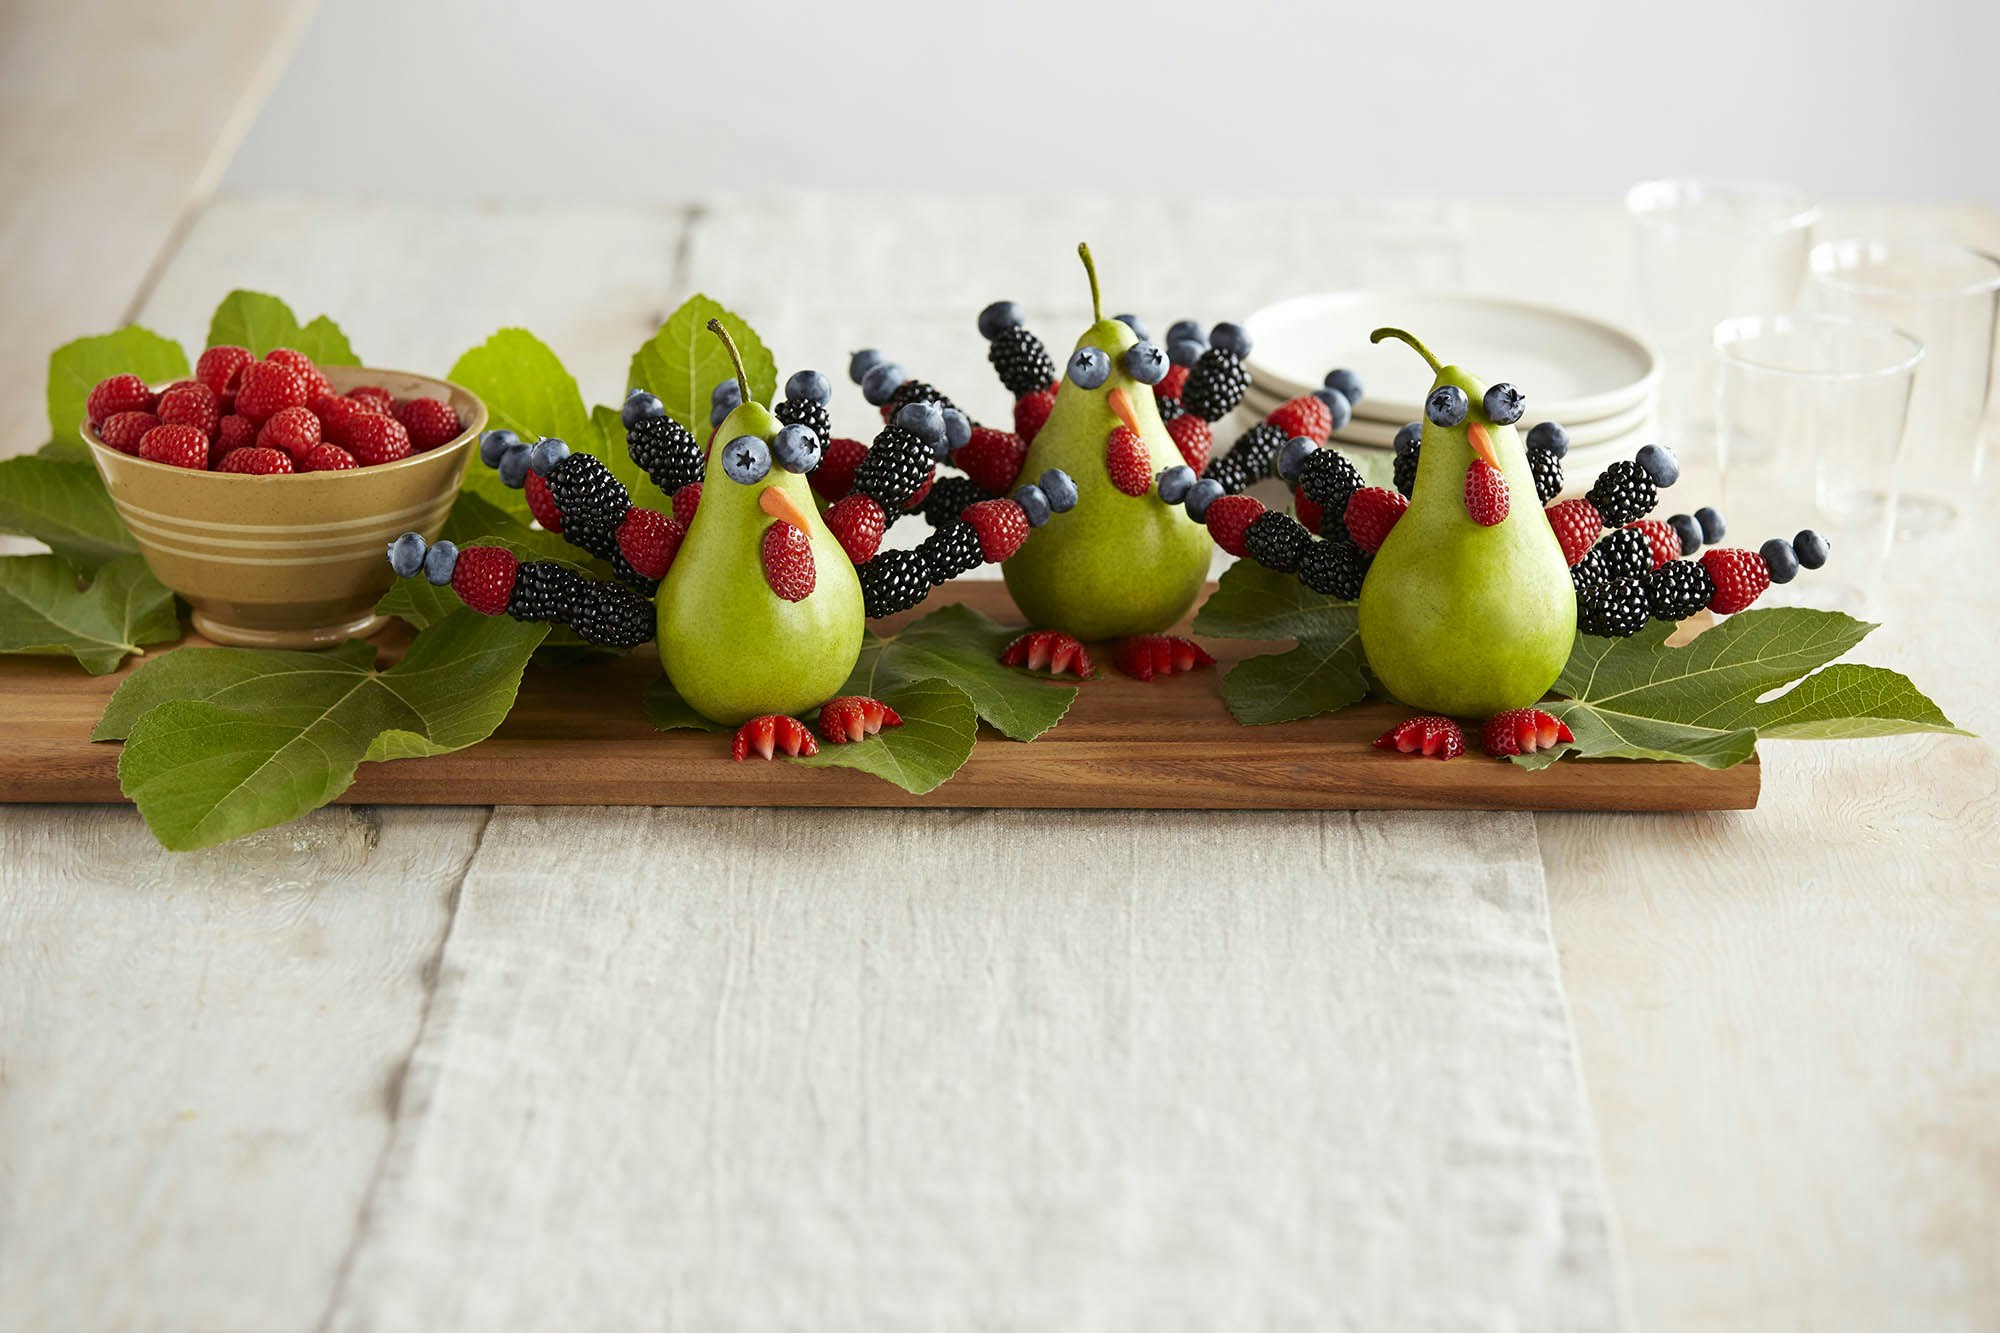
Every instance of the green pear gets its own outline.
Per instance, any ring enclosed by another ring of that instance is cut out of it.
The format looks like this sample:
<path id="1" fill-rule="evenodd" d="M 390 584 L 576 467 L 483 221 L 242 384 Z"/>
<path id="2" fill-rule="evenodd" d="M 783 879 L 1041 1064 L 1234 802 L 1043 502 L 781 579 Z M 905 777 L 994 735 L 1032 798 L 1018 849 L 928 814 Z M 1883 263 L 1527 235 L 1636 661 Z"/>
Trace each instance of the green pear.
<path id="1" fill-rule="evenodd" d="M 1138 434 L 1149 454 L 1151 475 L 1183 461 L 1159 414 L 1154 391 L 1127 374 L 1124 354 L 1140 340 L 1126 324 L 1103 316 L 1097 277 L 1087 246 L 1078 247 L 1090 279 L 1095 321 L 1077 341 L 1076 348 L 1096 347 L 1109 356 L 1110 374 L 1101 386 L 1085 390 L 1064 374 L 1048 419 L 1033 439 L 1022 472 L 1029 478 L 1059 467 L 1075 480 L 1080 500 L 1063 522 L 1037 529 L 1002 570 L 1015 604 L 1032 624 L 1092 640 L 1164 631 L 1189 610 L 1203 587 L 1212 554 L 1207 532 L 1178 506 L 1165 505 L 1154 491 L 1131 497 L 1112 485 L 1106 463 L 1107 442 L 1113 429 L 1126 424 Z"/>
<path id="2" fill-rule="evenodd" d="M 1448 429 L 1425 419 L 1412 502 L 1379 549 L 1363 583 L 1358 606 L 1360 637 L 1371 673 L 1391 695 L 1413 708 L 1454 717 L 1481 717 L 1538 702 L 1563 670 L 1576 638 L 1575 595 L 1561 547 L 1538 501 L 1527 454 L 1514 426 L 1493 423 L 1482 409 L 1487 386 L 1458 366 L 1441 366 L 1424 345 L 1400 329 L 1377 329 L 1370 340 L 1397 337 L 1418 350 L 1435 371 L 1432 389 L 1455 384 L 1470 403 L 1465 420 Z M 1495 526 L 1482 526 L 1469 515 L 1464 498 L 1466 472 L 1476 457 L 1473 432 L 1478 431 L 1508 484 L 1509 514 Z"/>
<path id="3" fill-rule="evenodd" d="M 856 665 L 863 635 L 864 615 L 860 584 L 849 558 L 821 518 L 805 475 L 788 472 L 773 461 L 764 477 L 746 485 L 731 478 L 720 463 L 721 450 L 745 434 L 769 442 L 782 425 L 770 411 L 753 400 L 736 351 L 718 321 L 708 324 L 731 348 L 743 401 L 718 427 L 697 510 L 657 597 L 657 647 L 672 686 L 688 704 L 710 720 L 732 726 L 765 714 L 799 714 L 836 696 Z M 790 523 L 808 536 L 815 576 L 813 590 L 796 602 L 781 599 L 767 582 L 763 564 L 764 533 L 775 523 Z"/>

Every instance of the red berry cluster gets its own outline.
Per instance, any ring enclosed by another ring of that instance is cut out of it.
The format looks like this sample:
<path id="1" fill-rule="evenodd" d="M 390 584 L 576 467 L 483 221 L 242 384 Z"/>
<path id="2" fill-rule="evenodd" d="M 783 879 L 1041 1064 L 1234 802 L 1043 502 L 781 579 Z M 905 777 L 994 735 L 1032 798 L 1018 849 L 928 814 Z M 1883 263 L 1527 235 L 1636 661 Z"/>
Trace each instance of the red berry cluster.
<path id="1" fill-rule="evenodd" d="M 243 347 L 223 345 L 206 349 L 197 361 L 194 376 L 154 394 L 136 374 L 115 375 L 94 386 L 86 402 L 90 426 L 107 446 L 142 458 L 184 468 L 256 475 L 347 470 L 393 462 L 449 442 L 461 434 L 464 426 L 449 402 L 430 398 L 397 399 L 384 388 L 366 385 L 337 395 L 323 372 L 303 352 L 279 347 L 260 360 Z"/>

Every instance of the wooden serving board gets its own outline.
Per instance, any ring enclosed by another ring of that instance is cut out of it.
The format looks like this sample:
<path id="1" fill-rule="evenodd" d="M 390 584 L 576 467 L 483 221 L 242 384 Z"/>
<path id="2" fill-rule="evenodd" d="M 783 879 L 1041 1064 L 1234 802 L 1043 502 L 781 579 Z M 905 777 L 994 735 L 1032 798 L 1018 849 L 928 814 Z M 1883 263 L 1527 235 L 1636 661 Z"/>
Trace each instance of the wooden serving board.
<path id="1" fill-rule="evenodd" d="M 1684 764 L 1569 760 L 1537 773 L 1475 754 L 1447 763 L 1379 753 L 1369 744 L 1409 710 L 1376 701 L 1298 723 L 1245 728 L 1231 719 L 1219 694 L 1221 675 L 1231 662 L 1288 645 L 1205 639 L 1219 667 L 1140 684 L 1101 661 L 1062 722 L 1038 741 L 1018 744 L 983 728 L 971 758 L 951 781 L 922 797 L 855 770 L 729 760 L 727 737 L 694 731 L 656 732 L 644 718 L 640 698 L 659 670 L 650 651 L 581 667 L 530 667 L 515 707 L 493 738 L 446 756 L 364 764 L 341 802 L 397 805 L 562 804 L 1228 809 L 1445 808 L 1634 811 L 1747 809 L 1756 806 L 1761 778 L 1756 760 L 1719 772 Z M 111 675 L 91 678 L 66 658 L 0 657 L 0 802 L 120 802 L 117 745 L 87 739 L 110 695 L 138 661 Z M 1021 620 L 998 581 L 973 581 L 939 590 L 926 609 L 957 600 L 1009 624 Z M 386 653 L 398 653 L 405 639 L 398 626 L 381 639 Z M 891 631 L 918 612 L 885 622 Z"/>

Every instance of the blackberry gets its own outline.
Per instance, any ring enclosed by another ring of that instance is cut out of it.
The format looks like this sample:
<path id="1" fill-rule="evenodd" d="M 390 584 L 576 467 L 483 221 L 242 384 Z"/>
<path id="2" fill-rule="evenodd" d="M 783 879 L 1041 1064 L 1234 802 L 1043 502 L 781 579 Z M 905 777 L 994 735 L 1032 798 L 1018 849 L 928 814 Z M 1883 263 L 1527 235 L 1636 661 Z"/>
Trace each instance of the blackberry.
<path id="1" fill-rule="evenodd" d="M 1656 485 L 1634 462 L 1627 460 L 1612 464 L 1603 471 L 1588 493 L 1588 497 L 1601 513 L 1607 526 L 1617 528 L 1646 515 L 1656 506 L 1658 498 Z"/>
<path id="2" fill-rule="evenodd" d="M 1294 572 L 1299 566 L 1300 560 L 1310 541 L 1307 531 L 1291 516 L 1274 511 L 1267 511 L 1252 521 L 1245 532 L 1244 541 L 1246 553 L 1261 566 L 1282 572 Z"/>
<path id="3" fill-rule="evenodd" d="M 1211 463 L 1203 472 L 1203 479 L 1212 480 L 1227 494 L 1238 494 L 1247 488 L 1258 479 L 1243 459 L 1224 457 Z"/>
<path id="4" fill-rule="evenodd" d="M 670 495 L 681 486 L 702 481 L 705 465 L 704 452 L 694 435 L 672 417 L 660 416 L 641 420 L 627 430 L 628 454 L 664 494 Z"/>
<path id="5" fill-rule="evenodd" d="M 1592 547 L 1570 570 L 1574 588 L 1580 609 L 1610 587 L 1611 577 L 1606 567 L 1603 554 L 1598 548 Z"/>
<path id="6" fill-rule="evenodd" d="M 1156 403 L 1163 423 L 1169 422 L 1187 414 L 1187 410 L 1179 397 L 1156 395 Z"/>
<path id="7" fill-rule="evenodd" d="M 1654 618 L 1670 621 L 1679 621 L 1705 608 L 1715 592 L 1713 579 L 1701 564 L 1687 560 L 1673 560 L 1665 563 L 1644 577 L 1650 613 Z"/>
<path id="8" fill-rule="evenodd" d="M 931 449 L 916 433 L 893 424 L 880 431 L 855 472 L 854 489 L 875 499 L 888 514 L 900 513 L 931 474 L 934 464 Z"/>
<path id="9" fill-rule="evenodd" d="M 1593 550 L 1600 554 L 1603 569 L 1610 580 L 1642 577 L 1653 569 L 1651 546 L 1643 532 L 1629 528 L 1619 528 L 1604 535 L 1596 544 Z"/>
<path id="10" fill-rule="evenodd" d="M 974 503 L 990 498 L 987 492 L 968 476 L 941 476 L 936 480 L 921 509 L 924 518 L 934 528 L 942 528 L 958 521 L 965 508 Z"/>
<path id="11" fill-rule="evenodd" d="M 1040 339 L 1023 326 L 1015 325 L 1002 330 L 989 344 L 989 360 L 1006 388 L 1016 399 L 1045 388 L 1056 381 L 1055 366 Z"/>
<path id="12" fill-rule="evenodd" d="M 1642 629 L 1651 615 L 1645 584 L 1639 578 L 1622 578 L 1612 582 L 1610 586 L 1583 607 L 1579 619 L 1579 627 L 1585 633 L 1607 637 L 1629 637 Z"/>
<path id="13" fill-rule="evenodd" d="M 549 470 L 544 479 L 562 515 L 565 536 L 576 530 L 609 533 L 622 521 L 631 504 L 627 490 L 596 457 L 573 452 Z"/>
<path id="14" fill-rule="evenodd" d="M 923 562 L 923 572 L 931 585 L 947 582 L 983 563 L 983 551 L 977 530 L 970 523 L 956 522 L 938 529 L 923 540 L 916 549 Z"/>
<path id="15" fill-rule="evenodd" d="M 586 641 L 614 649 L 628 649 L 652 639 L 656 631 L 656 612 L 652 600 L 621 584 L 592 584 L 579 579 L 577 594 L 568 613 L 569 626 Z"/>
<path id="16" fill-rule="evenodd" d="M 1274 465 L 1288 438 L 1282 428 L 1267 421 L 1253 426 L 1238 439 L 1223 458 L 1225 462 L 1236 461 L 1241 469 L 1252 481 L 1273 475 Z"/>
<path id="17" fill-rule="evenodd" d="M 1240 360 L 1233 352 L 1213 346 L 1199 358 L 1190 372 L 1181 395 L 1186 410 L 1211 422 L 1219 421 L 1239 404 L 1249 384 L 1249 377 Z"/>
<path id="18" fill-rule="evenodd" d="M 1421 443 L 1421 427 L 1419 423 L 1411 423 L 1398 430 L 1394 443 L 1394 486 L 1406 499 L 1412 497 L 1419 463 Z"/>
<path id="19" fill-rule="evenodd" d="M 555 561 L 540 560 L 520 563 L 506 612 L 515 620 L 540 623 L 565 621 L 579 599 L 582 580 L 573 570 Z"/>
<path id="20" fill-rule="evenodd" d="M 885 407 L 887 418 L 892 420 L 901 408 L 912 402 L 935 403 L 940 409 L 957 407 L 942 391 L 927 382 L 912 379 L 904 382 L 891 395 Z M 777 413 L 781 420 L 788 420 L 780 409 Z"/>
<path id="21" fill-rule="evenodd" d="M 1326 539 L 1309 544 L 1300 555 L 1298 577 L 1310 590 L 1341 600 L 1353 600 L 1358 598 L 1371 558 L 1349 539 L 1342 537 Z"/>
<path id="22" fill-rule="evenodd" d="M 1356 490 L 1362 489 L 1366 482 L 1351 462 L 1337 449 L 1320 449 L 1307 456 L 1301 467 L 1300 486 L 1307 498 L 1320 505 L 1329 519 L 1337 519 L 1344 511 L 1348 500 Z"/>
<path id="23" fill-rule="evenodd" d="M 818 437 L 822 450 L 831 438 L 831 419 L 825 405 L 807 400 L 786 399 L 779 402 L 773 409 L 773 413 L 781 423 L 803 425 L 813 430 Z"/>
<path id="24" fill-rule="evenodd" d="M 888 550 L 856 568 L 864 597 L 864 615 L 869 618 L 887 616 L 913 607 L 927 595 L 930 585 L 925 574 L 923 557 L 910 550 Z"/>
<path id="25" fill-rule="evenodd" d="M 1564 476 L 1561 456 L 1546 448 L 1531 448 L 1527 451 L 1539 504 L 1546 505 L 1560 493 L 1564 485 Z"/>

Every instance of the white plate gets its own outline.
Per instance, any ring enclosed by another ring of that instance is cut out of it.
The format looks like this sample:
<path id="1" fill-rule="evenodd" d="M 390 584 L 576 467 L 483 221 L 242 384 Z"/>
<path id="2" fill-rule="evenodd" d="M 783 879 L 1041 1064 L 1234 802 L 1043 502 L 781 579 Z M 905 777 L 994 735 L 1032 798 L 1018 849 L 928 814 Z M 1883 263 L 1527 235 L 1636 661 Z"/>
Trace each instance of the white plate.
<path id="1" fill-rule="evenodd" d="M 1283 398 L 1318 388 L 1326 371 L 1343 365 L 1360 373 L 1366 393 L 1357 415 L 1374 421 L 1401 423 L 1418 418 L 1432 377 L 1417 354 L 1399 341 L 1370 344 L 1369 331 L 1384 324 L 1404 328 L 1422 339 L 1444 363 L 1461 365 L 1487 382 L 1512 381 L 1526 394 L 1532 420 L 1553 419 L 1570 426 L 1626 412 L 1650 399 L 1660 375 L 1658 358 L 1644 341 L 1620 329 L 1572 312 L 1499 298 L 1442 294 L 1348 292 L 1300 296 L 1260 310 L 1245 321 L 1255 349 L 1248 366 L 1254 382 Z"/>
<path id="2" fill-rule="evenodd" d="M 1614 415 L 1576 424 L 1564 422 L 1572 447 L 1588 446 L 1632 434 L 1654 431 L 1655 401 L 1649 396 L 1634 407 Z M 1395 435 L 1405 423 L 1391 423 L 1366 419 L 1356 416 L 1344 427 L 1333 433 L 1334 442 L 1374 448 L 1392 448 Z M 1286 400 L 1260 393 L 1254 388 L 1245 395 L 1244 407 L 1259 420 Z M 1543 418 L 1530 412 L 1518 425 L 1523 435 Z"/>

